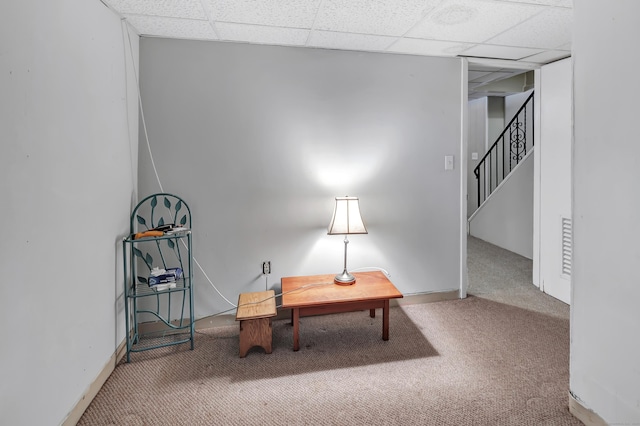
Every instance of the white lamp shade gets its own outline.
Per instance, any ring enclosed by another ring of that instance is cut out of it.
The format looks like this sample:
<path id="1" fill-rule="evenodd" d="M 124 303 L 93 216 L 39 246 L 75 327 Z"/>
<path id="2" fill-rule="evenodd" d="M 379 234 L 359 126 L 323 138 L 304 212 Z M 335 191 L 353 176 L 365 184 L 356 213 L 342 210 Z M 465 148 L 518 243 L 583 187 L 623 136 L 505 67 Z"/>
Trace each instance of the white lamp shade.
<path id="1" fill-rule="evenodd" d="M 332 219 L 328 228 L 328 235 L 343 234 L 366 234 L 368 233 L 361 217 L 359 206 L 359 199 L 356 197 L 345 197 L 337 197 Z"/>

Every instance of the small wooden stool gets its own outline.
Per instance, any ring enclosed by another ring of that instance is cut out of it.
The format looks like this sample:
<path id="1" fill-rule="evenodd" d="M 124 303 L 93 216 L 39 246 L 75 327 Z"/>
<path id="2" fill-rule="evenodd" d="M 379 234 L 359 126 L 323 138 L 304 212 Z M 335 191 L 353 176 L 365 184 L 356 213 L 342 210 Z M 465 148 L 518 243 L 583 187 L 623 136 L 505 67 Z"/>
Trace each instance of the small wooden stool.
<path id="1" fill-rule="evenodd" d="M 259 346 L 263 348 L 268 355 L 272 352 L 272 329 L 271 318 L 276 315 L 275 293 L 273 289 L 268 291 L 245 293 L 239 294 L 238 306 L 236 317 L 236 321 L 240 321 L 239 346 L 239 355 L 241 358 L 245 357 L 249 349 L 255 346 Z"/>

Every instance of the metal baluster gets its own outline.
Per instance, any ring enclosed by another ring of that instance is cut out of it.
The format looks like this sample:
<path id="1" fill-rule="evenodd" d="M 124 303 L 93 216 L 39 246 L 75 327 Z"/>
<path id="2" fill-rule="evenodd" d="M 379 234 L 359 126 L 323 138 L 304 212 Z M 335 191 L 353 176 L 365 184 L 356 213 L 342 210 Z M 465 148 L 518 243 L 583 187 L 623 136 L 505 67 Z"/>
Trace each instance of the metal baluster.
<path id="1" fill-rule="evenodd" d="M 504 181 L 505 173 L 505 161 L 504 157 L 505 153 L 504 140 L 504 135 L 501 136 L 502 144 L 502 156 L 501 154 L 502 160 L 502 178 Z"/>
<path id="2" fill-rule="evenodd" d="M 498 174 L 499 170 L 497 170 L 501 167 L 498 167 L 498 145 L 496 145 L 496 185 L 494 188 L 494 189 L 498 187 Z"/>
<path id="3" fill-rule="evenodd" d="M 481 206 L 480 205 L 480 184 L 479 171 L 476 166 L 476 168 L 474 170 L 475 178 L 476 176 L 477 186 L 477 203 L 478 201 L 477 207 Z"/>
<path id="4" fill-rule="evenodd" d="M 532 130 L 531 128 L 532 139 L 531 137 L 532 147 L 533 147 L 535 143 L 535 131 L 534 118 L 533 116 L 535 112 L 534 103 L 534 99 L 532 96 L 531 100 L 532 122 Z"/>
<path id="5" fill-rule="evenodd" d="M 524 153 L 526 156 L 527 150 L 527 141 L 526 137 L 527 131 L 527 108 L 525 103 L 524 116 L 524 129 L 525 133 L 524 142 Z"/>

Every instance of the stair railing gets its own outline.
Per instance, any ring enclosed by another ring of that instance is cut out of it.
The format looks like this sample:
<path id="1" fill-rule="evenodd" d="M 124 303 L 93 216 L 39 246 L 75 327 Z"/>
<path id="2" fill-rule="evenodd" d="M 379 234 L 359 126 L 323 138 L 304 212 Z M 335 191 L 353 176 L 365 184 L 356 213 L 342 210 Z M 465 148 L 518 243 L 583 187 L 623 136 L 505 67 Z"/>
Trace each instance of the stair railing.
<path id="1" fill-rule="evenodd" d="M 532 92 L 493 144 L 475 167 L 474 172 L 477 182 L 477 191 L 478 207 L 485 201 L 504 179 L 523 159 L 534 144 L 534 122 L 533 113 L 534 109 L 533 92 Z"/>

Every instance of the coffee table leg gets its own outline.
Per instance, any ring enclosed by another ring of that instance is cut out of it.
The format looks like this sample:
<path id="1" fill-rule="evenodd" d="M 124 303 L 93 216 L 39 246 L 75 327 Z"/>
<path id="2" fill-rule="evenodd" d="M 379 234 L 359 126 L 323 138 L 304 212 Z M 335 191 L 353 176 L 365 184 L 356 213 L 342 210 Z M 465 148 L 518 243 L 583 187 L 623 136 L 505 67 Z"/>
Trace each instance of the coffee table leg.
<path id="1" fill-rule="evenodd" d="M 292 311 L 293 334 L 293 350 L 298 352 L 299 348 L 299 309 L 295 307 Z"/>
<path id="2" fill-rule="evenodd" d="M 389 301 L 388 299 L 384 301 L 383 314 L 383 340 L 387 341 L 388 339 L 389 341 Z"/>

